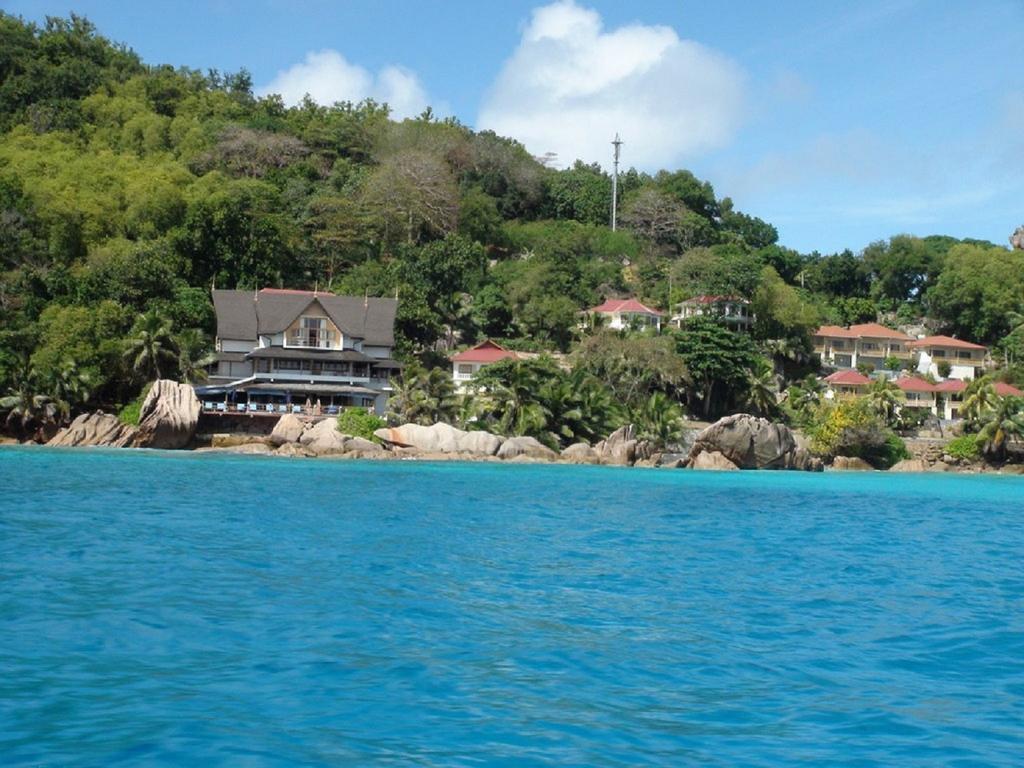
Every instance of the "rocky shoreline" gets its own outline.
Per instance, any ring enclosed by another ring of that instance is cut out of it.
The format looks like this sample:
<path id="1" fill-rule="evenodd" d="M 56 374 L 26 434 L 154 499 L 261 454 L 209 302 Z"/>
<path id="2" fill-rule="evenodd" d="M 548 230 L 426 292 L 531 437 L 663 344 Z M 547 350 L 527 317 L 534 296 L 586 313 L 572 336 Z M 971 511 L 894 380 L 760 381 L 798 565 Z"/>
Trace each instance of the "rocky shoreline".
<path id="1" fill-rule="evenodd" d="M 376 430 L 373 440 L 342 434 L 335 419 L 308 420 L 292 414 L 282 415 L 268 436 L 225 433 L 197 434 L 201 406 L 191 387 L 171 381 L 157 380 L 142 405 L 138 427 L 125 424 L 115 416 L 99 411 L 80 415 L 46 444 L 59 447 L 89 446 L 169 449 L 296 458 L 551 463 L 724 471 L 746 469 L 823 471 L 827 466 L 810 451 L 805 439 L 789 427 L 746 414 L 728 416 L 696 432 L 689 451 L 680 453 L 658 451 L 650 442 L 638 438 L 633 424 L 624 426 L 593 446 L 577 442 L 557 452 L 530 436 L 504 437 L 481 431 L 465 431 L 444 423 L 430 425 L 408 424 Z M 959 461 L 944 453 L 940 445 L 929 445 L 887 471 L 892 472 L 942 472 L 1024 474 L 1024 465 L 995 466 Z M 836 456 L 827 468 L 836 471 L 877 471 L 860 458 Z"/>

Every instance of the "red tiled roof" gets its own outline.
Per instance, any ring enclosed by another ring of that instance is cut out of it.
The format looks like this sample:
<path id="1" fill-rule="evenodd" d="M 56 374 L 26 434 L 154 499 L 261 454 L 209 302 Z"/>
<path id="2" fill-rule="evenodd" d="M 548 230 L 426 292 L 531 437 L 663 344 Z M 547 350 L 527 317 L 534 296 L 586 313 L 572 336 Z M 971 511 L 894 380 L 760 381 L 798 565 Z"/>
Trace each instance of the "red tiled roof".
<path id="1" fill-rule="evenodd" d="M 907 376 L 898 378 L 895 382 L 898 387 L 903 391 L 908 392 L 926 392 L 931 393 L 936 391 L 936 386 L 925 380 L 918 377 Z"/>
<path id="2" fill-rule="evenodd" d="M 986 350 L 985 346 L 942 335 L 922 338 L 911 342 L 910 346 L 919 347 L 943 347 L 963 349 Z"/>
<path id="3" fill-rule="evenodd" d="M 940 383 L 935 386 L 935 391 L 940 392 L 958 393 L 964 391 L 968 387 L 968 382 L 955 379 L 950 379 Z M 1024 392 L 1011 385 L 1004 382 L 993 382 L 993 389 L 997 395 L 1004 397 L 1011 396 L 1017 397 L 1024 396 Z"/>
<path id="4" fill-rule="evenodd" d="M 877 323 L 865 323 L 861 324 L 850 325 L 850 331 L 856 333 L 859 337 L 880 338 L 884 338 L 902 340 L 912 340 L 912 337 L 900 331 L 892 329 Z"/>
<path id="5" fill-rule="evenodd" d="M 817 336 L 839 338 L 857 338 L 857 334 L 844 328 L 833 325 L 824 325 L 815 331 L 814 335 Z"/>
<path id="6" fill-rule="evenodd" d="M 496 343 L 488 339 L 471 348 L 455 354 L 449 358 L 454 362 L 491 363 L 506 359 L 518 357 L 517 353 L 511 350 L 507 350 Z"/>
<path id="7" fill-rule="evenodd" d="M 843 371 L 838 371 L 826 377 L 825 381 L 831 384 L 836 384 L 852 386 L 867 385 L 871 383 L 871 379 L 855 370 L 845 370 Z"/>
<path id="8" fill-rule="evenodd" d="M 649 307 L 632 298 L 630 299 L 609 299 L 598 306 L 590 308 L 589 312 L 606 313 L 622 312 L 643 313 L 658 316 L 664 314 Z"/>

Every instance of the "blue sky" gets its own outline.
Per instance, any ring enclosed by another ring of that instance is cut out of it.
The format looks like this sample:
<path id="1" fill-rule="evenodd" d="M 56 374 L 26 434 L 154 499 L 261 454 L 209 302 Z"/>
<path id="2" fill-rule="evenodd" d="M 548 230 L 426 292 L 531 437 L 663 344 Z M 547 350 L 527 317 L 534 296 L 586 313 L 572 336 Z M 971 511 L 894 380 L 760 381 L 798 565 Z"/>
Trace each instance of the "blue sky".
<path id="1" fill-rule="evenodd" d="M 415 114 L 426 102 L 474 127 L 489 127 L 522 140 L 536 154 L 554 150 L 563 165 L 576 157 L 608 164 L 612 134 L 624 135 L 623 162 L 647 169 L 687 167 L 713 183 L 718 194 L 779 227 L 782 243 L 803 251 L 859 250 L 871 241 L 902 232 L 985 238 L 1002 244 L 1024 218 L 1024 100 L 1024 4 L 1019 0 L 977 0 L 968 4 L 935 0 L 865 0 L 855 3 L 652 0 L 648 2 L 493 2 L 386 0 L 280 0 L 173 2 L 32 0 L 0 2 L 4 10 L 36 20 L 74 10 L 91 18 L 107 37 L 130 44 L 146 61 L 229 71 L 248 68 L 258 89 L 280 90 L 290 99 L 307 90 L 326 100 L 370 95 L 391 100 L 400 114 Z"/>

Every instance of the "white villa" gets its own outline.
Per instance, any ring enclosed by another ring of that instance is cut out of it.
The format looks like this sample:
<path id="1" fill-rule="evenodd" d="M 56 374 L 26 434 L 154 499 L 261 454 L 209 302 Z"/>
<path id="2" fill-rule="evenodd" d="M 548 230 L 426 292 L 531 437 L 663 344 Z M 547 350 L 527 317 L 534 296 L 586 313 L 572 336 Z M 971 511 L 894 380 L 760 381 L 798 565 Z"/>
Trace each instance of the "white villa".
<path id="1" fill-rule="evenodd" d="M 921 374 L 929 373 L 933 376 L 940 377 L 938 367 L 940 362 L 945 361 L 950 364 L 950 372 L 946 378 L 961 380 L 972 380 L 982 375 L 988 351 L 985 346 L 946 336 L 930 336 L 911 342 L 909 346 L 918 353 L 917 369 Z"/>
<path id="2" fill-rule="evenodd" d="M 626 329 L 637 329 L 652 326 L 660 330 L 663 313 L 647 306 L 635 299 L 610 299 L 597 306 L 590 308 L 585 313 L 592 318 L 596 316 L 604 319 L 606 327 L 617 330 Z"/>
<path id="3" fill-rule="evenodd" d="M 508 350 L 492 340 L 487 339 L 468 349 L 453 355 L 449 358 L 452 363 L 452 376 L 456 391 L 461 394 L 466 392 L 473 377 L 485 366 L 507 359 L 524 359 L 536 355 Z"/>
<path id="4" fill-rule="evenodd" d="M 678 328 L 687 319 L 700 316 L 710 316 L 722 319 L 730 329 L 736 331 L 748 331 L 756 318 L 750 311 L 750 302 L 740 297 L 721 295 L 699 295 L 681 302 L 675 306 L 675 313 L 670 320 L 671 324 Z"/>

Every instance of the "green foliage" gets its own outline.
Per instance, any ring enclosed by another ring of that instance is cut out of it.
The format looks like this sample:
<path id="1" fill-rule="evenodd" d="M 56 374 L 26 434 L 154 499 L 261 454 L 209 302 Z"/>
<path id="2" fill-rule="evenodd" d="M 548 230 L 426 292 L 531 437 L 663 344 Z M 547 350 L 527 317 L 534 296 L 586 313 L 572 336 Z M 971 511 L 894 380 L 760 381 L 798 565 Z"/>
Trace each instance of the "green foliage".
<path id="1" fill-rule="evenodd" d="M 861 458 L 880 469 L 886 469 L 902 459 L 909 458 L 909 453 L 901 439 L 889 430 L 866 399 L 862 398 L 823 407 L 810 431 L 812 451 L 826 457 L 845 456 Z"/>
<path id="2" fill-rule="evenodd" d="M 337 416 L 337 429 L 344 434 L 369 440 L 380 443 L 380 439 L 374 435 L 375 430 L 387 427 L 387 422 L 371 412 L 360 408 L 346 408 Z"/>
<path id="3" fill-rule="evenodd" d="M 981 451 L 977 437 L 973 435 L 962 435 L 951 440 L 945 447 L 945 452 L 954 458 L 965 461 L 975 461 L 980 457 Z"/>
<path id="4" fill-rule="evenodd" d="M 140 422 L 142 406 L 153 384 L 148 382 L 142 389 L 139 395 L 120 409 L 118 413 L 118 418 L 122 423 L 133 426 L 138 426 Z"/>
<path id="5" fill-rule="evenodd" d="M 937 372 L 940 378 L 948 378 L 952 370 L 952 364 L 947 360 L 939 360 L 936 365 Z"/>
<path id="6" fill-rule="evenodd" d="M 689 399 L 691 408 L 705 417 L 714 417 L 726 412 L 733 405 L 743 400 L 749 387 L 749 372 L 757 367 L 759 358 L 752 343 L 745 335 L 733 332 L 711 318 L 698 317 L 687 321 L 675 336 L 676 347 L 689 375 Z"/>
<path id="7" fill-rule="evenodd" d="M 393 393 L 389 401 L 390 417 L 394 422 L 427 425 L 441 422 L 452 423 L 458 411 L 458 403 L 450 373 L 440 368 L 426 369 L 418 364 L 410 364 L 405 368 L 400 376 L 391 382 Z"/>
<path id="8" fill-rule="evenodd" d="M 760 283 L 754 293 L 751 307 L 756 319 L 754 326 L 755 337 L 761 339 L 792 338 L 809 340 L 811 332 L 819 326 L 819 317 L 813 306 L 803 301 L 797 290 L 785 283 L 773 267 L 765 265 L 760 274 Z"/>

